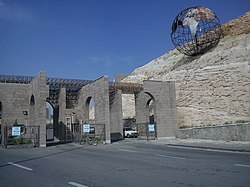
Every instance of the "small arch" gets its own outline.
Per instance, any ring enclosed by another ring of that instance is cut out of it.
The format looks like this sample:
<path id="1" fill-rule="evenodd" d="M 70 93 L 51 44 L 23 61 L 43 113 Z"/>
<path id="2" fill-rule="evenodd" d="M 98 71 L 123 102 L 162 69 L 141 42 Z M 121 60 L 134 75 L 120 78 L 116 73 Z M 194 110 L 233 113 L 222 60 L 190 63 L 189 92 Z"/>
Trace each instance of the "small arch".
<path id="1" fill-rule="evenodd" d="M 154 95 L 149 94 L 151 93 L 145 93 L 148 94 L 150 97 L 147 102 L 146 105 L 148 119 L 150 124 L 154 124 L 155 122 L 155 100 L 153 96 Z"/>
<path id="2" fill-rule="evenodd" d="M 33 94 L 30 99 L 30 105 L 35 105 L 35 99 Z"/>
<path id="3" fill-rule="evenodd" d="M 152 94 L 148 92 L 143 92 L 150 96 L 151 99 L 155 99 L 153 95 Z"/>
<path id="4" fill-rule="evenodd" d="M 2 119 L 2 115 L 3 109 L 2 102 L 0 100 L 0 121 Z M 0 123 L 1 125 L 1 121 Z"/>
<path id="5" fill-rule="evenodd" d="M 54 108 L 52 104 L 50 102 L 46 101 L 46 140 L 53 140 L 55 135 L 54 126 Z"/>
<path id="6" fill-rule="evenodd" d="M 94 120 L 95 118 L 95 103 L 93 97 L 88 97 L 86 101 L 86 106 L 85 111 L 86 117 L 85 115 L 86 119 L 87 120 Z"/>
<path id="7" fill-rule="evenodd" d="M 31 95 L 30 100 L 30 108 L 28 113 L 26 117 L 30 118 L 29 119 L 29 124 L 31 125 L 35 125 L 35 120 L 36 122 L 35 117 L 35 100 L 34 95 Z"/>

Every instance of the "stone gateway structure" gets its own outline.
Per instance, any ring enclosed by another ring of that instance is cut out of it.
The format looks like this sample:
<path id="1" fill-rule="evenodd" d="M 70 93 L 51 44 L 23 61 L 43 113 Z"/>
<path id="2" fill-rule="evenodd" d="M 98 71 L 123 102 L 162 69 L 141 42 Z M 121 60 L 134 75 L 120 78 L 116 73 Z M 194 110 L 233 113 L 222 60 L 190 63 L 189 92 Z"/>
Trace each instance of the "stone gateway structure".
<path id="1" fill-rule="evenodd" d="M 47 139 L 56 138 L 63 141 L 74 140 L 81 131 L 81 125 L 86 124 L 86 130 L 89 123 L 94 127 L 88 131 L 101 133 L 107 143 L 123 138 L 123 122 L 125 118 L 134 118 L 139 131 L 152 128 L 152 124 L 156 124 L 154 130 L 157 138 L 170 137 L 215 139 L 249 141 L 250 133 L 250 50 L 250 12 L 247 13 L 236 19 L 222 25 L 222 36 L 217 46 L 198 56 L 186 56 L 175 49 L 166 53 L 143 66 L 138 68 L 128 76 L 118 75 L 115 82 L 109 82 L 108 77 L 103 76 L 95 80 L 82 80 L 49 78 L 43 71 L 34 77 L 0 75 L 0 117 L 2 144 L 6 143 L 6 139 L 10 136 L 13 144 L 25 141 L 21 138 L 18 142 L 14 139 L 16 134 L 26 134 L 31 136 L 30 141 L 41 147 L 45 147 Z M 48 102 L 53 110 L 53 119 L 47 120 L 49 113 L 46 106 Z M 6 133 L 10 128 L 12 128 L 12 133 Z M 53 129 L 47 126 L 52 123 Z"/>
<path id="2" fill-rule="evenodd" d="M 0 75 L 0 91 L 1 113 L 1 129 L 3 140 L 9 136 L 13 136 L 13 133 L 4 134 L 8 128 L 15 126 L 16 127 L 21 126 L 20 134 L 24 133 L 32 135 L 34 131 L 33 127 L 37 127 L 39 132 L 36 141 L 40 147 L 45 147 L 49 134 L 48 128 L 46 128 L 48 114 L 46 103 L 49 103 L 53 109 L 53 128 L 52 137 L 63 141 L 74 140 L 77 131 L 79 133 L 79 125 L 88 124 L 98 125 L 102 127 L 102 132 L 104 132 L 104 139 L 106 143 L 123 138 L 123 123 L 122 100 L 122 94 L 134 94 L 135 102 L 136 123 L 157 123 L 157 137 L 174 137 L 177 129 L 176 118 L 175 84 L 171 81 L 164 82 L 160 81 L 145 81 L 141 84 L 114 82 L 109 82 L 108 77 L 104 76 L 94 81 L 88 80 L 61 79 L 55 78 L 48 78 L 44 72 L 40 72 L 37 76 L 33 77 L 21 76 L 12 76 Z M 149 112 L 149 102 L 151 108 L 151 112 Z M 2 144 L 7 143 L 2 140 Z"/>

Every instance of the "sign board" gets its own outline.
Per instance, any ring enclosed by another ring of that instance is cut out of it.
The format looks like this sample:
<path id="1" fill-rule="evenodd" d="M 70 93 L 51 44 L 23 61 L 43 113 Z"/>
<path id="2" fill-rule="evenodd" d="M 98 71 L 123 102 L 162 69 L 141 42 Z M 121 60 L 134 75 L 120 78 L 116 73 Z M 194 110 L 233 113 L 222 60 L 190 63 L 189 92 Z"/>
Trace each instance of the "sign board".
<path id="1" fill-rule="evenodd" d="M 53 129 L 46 129 L 46 139 L 48 140 L 52 140 L 54 138 L 54 134 Z"/>
<path id="2" fill-rule="evenodd" d="M 83 132 L 88 132 L 89 134 L 90 130 L 90 124 L 83 124 Z"/>
<path id="3" fill-rule="evenodd" d="M 12 136 L 20 136 L 21 132 L 21 127 L 12 127 Z"/>
<path id="4" fill-rule="evenodd" d="M 149 132 L 154 132 L 155 130 L 155 125 L 153 124 L 149 124 L 148 127 Z"/>

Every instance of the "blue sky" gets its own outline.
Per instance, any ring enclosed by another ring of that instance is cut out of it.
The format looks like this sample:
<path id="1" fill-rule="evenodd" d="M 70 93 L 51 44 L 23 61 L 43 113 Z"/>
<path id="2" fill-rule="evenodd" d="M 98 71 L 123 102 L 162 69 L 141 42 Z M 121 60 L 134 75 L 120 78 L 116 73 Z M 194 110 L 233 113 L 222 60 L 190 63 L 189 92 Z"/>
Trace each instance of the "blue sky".
<path id="1" fill-rule="evenodd" d="M 223 23 L 235 18 L 250 10 L 250 0 L 0 0 L 0 74 L 11 75 L 29 75 L 34 76 L 40 71 L 45 71 L 48 77 L 80 79 L 88 79 L 93 80 L 103 75 L 108 75 L 112 81 L 114 73 L 129 74 L 135 69 L 147 63 L 174 48 L 170 37 L 172 21 L 179 12 L 186 8 L 194 6 L 204 6 L 212 9 Z"/>

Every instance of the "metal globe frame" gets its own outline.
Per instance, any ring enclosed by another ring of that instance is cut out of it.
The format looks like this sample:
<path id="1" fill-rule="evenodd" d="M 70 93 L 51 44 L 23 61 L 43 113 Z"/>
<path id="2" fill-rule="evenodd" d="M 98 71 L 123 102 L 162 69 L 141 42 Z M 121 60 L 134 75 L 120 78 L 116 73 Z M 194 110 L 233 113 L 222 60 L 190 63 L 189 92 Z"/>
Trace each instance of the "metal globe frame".
<path id="1" fill-rule="evenodd" d="M 194 56 L 205 53 L 212 48 L 217 45 L 220 39 L 222 32 L 219 18 L 218 18 L 214 12 L 209 9 L 205 7 L 198 6 L 196 7 L 192 7 L 185 9 L 176 16 L 173 22 L 172 27 L 172 31 L 171 36 L 172 42 L 178 51 L 186 55 L 190 56 Z"/>

